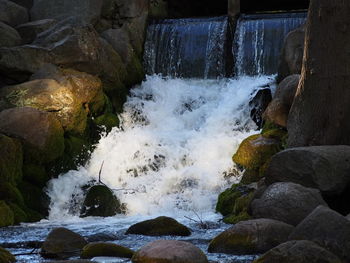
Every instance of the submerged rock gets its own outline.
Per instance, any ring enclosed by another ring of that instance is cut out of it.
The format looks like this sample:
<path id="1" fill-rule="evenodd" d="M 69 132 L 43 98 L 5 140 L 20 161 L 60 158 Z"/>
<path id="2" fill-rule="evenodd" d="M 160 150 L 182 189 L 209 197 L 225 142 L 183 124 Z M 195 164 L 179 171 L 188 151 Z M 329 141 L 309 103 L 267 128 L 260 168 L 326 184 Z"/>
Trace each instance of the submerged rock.
<path id="1" fill-rule="evenodd" d="M 5 249 L 0 247 L 0 263 L 9 263 L 16 262 L 16 260 L 14 256 L 9 252 Z"/>
<path id="2" fill-rule="evenodd" d="M 81 211 L 81 217 L 94 216 L 106 217 L 115 215 L 123 212 L 122 206 L 117 198 L 114 194 L 111 189 L 106 186 L 102 185 L 96 185 L 91 187 L 88 191 L 84 201 L 82 210 Z"/>
<path id="3" fill-rule="evenodd" d="M 289 237 L 289 240 L 310 240 L 323 247 L 327 249 L 333 253 L 346 262 L 350 262 L 350 245 L 349 241 L 350 231 L 350 221 L 343 216 L 325 206 L 319 206 L 309 214 L 294 230 Z"/>
<path id="4" fill-rule="evenodd" d="M 87 241 L 80 235 L 71 231 L 71 230 L 64 228 L 56 228 L 51 231 L 45 240 L 41 248 L 41 255 L 45 258 L 59 258 L 63 259 L 68 258 L 75 255 L 79 255 L 83 247 L 87 245 Z"/>
<path id="5" fill-rule="evenodd" d="M 253 263 L 271 263 L 275 262 L 277 263 L 281 262 L 286 263 L 342 263 L 342 261 L 336 256 L 327 250 L 319 246 L 313 242 L 305 240 L 299 241 L 289 241 L 285 243 L 281 244 L 274 248 L 270 250 L 266 253 L 254 261 Z"/>
<path id="6" fill-rule="evenodd" d="M 81 258 L 105 257 L 113 257 L 130 258 L 133 256 L 134 252 L 128 248 L 118 245 L 111 243 L 99 243 L 95 242 L 97 243 L 90 243 L 84 247 L 81 254 Z"/>
<path id="7" fill-rule="evenodd" d="M 196 263 L 208 263 L 206 255 L 198 248 L 190 243 L 182 241 L 170 240 L 159 240 L 147 244 L 134 254 L 132 258 L 132 263 Z"/>
<path id="8" fill-rule="evenodd" d="M 151 220 L 147 220 L 133 225 L 126 231 L 126 234 L 138 234 L 150 236 L 162 236 L 166 235 L 179 236 L 187 236 L 191 235 L 191 231 L 185 226 L 181 224 L 176 220 L 169 217 L 162 216 Z"/>
<path id="9" fill-rule="evenodd" d="M 327 205 L 320 194 L 319 190 L 302 186 L 294 183 L 285 182 L 281 183 L 276 183 L 269 186 L 259 198 L 252 201 L 251 206 L 251 211 L 254 218 L 269 218 L 282 221 L 292 225 L 297 225 L 310 213 L 319 205 Z"/>
<path id="10" fill-rule="evenodd" d="M 288 224 L 276 220 L 268 219 L 256 219 L 254 220 L 242 221 L 215 237 L 210 243 L 208 248 L 208 252 L 213 253 L 220 253 L 241 255 L 263 253 L 272 248 L 288 240 L 289 235 L 293 231 L 294 227 Z"/>

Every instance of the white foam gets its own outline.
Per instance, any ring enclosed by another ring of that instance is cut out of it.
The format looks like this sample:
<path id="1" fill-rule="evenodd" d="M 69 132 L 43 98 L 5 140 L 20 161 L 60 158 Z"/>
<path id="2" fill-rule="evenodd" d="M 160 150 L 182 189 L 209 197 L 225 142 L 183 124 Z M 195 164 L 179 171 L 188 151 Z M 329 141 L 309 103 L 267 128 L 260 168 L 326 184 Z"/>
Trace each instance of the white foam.
<path id="1" fill-rule="evenodd" d="M 193 211 L 204 213 L 213 210 L 218 193 L 230 184 L 234 178 L 225 179 L 223 174 L 233 168 L 232 156 L 242 139 L 253 133 L 256 127 L 249 117 L 248 102 L 255 88 L 272 80 L 267 76 L 255 78 L 251 77 L 243 77 L 236 80 L 200 80 L 164 79 L 159 76 L 149 76 L 140 87 L 134 88 L 124 107 L 124 112 L 121 116 L 122 129 L 116 129 L 101 139 L 87 166 L 76 171 L 71 171 L 50 182 L 48 189 L 51 200 L 50 219 L 64 218 L 76 214 L 78 210 L 72 210 L 72 194 L 79 202 L 82 193 L 80 187 L 92 178 L 97 178 L 103 161 L 102 181 L 114 190 L 120 200 L 127 204 L 128 215 L 145 215 L 186 213 Z"/>

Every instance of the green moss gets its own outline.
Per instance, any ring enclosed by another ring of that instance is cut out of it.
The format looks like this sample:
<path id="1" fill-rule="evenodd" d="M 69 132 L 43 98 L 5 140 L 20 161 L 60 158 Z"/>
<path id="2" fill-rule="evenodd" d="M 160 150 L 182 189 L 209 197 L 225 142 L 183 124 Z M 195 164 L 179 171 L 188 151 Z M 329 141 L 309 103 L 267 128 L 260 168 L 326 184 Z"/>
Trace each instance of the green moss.
<path id="1" fill-rule="evenodd" d="M 81 254 L 81 258 L 86 258 L 101 257 L 113 257 L 130 258 L 133 256 L 134 252 L 128 248 L 111 243 L 90 243 L 84 247 Z"/>
<path id="2" fill-rule="evenodd" d="M 14 256 L 8 251 L 3 248 L 0 247 L 0 263 L 9 263 L 16 262 L 16 260 Z"/>
<path id="3" fill-rule="evenodd" d="M 2 134 L 0 134 L 0 181 L 4 182 L 8 182 L 14 184 L 22 179 L 22 175 L 23 155 L 21 143 L 18 141 Z"/>
<path id="4" fill-rule="evenodd" d="M 95 124 L 99 126 L 103 126 L 106 127 L 106 131 L 109 132 L 114 127 L 118 127 L 119 125 L 119 117 L 112 113 L 107 113 L 105 114 L 100 116 L 94 119 Z"/>
<path id="5" fill-rule="evenodd" d="M 14 214 L 10 207 L 4 202 L 6 201 L 0 201 L 0 227 L 4 227 L 9 226 L 14 224 Z M 0 252 L 1 254 L 1 250 Z"/>
<path id="6" fill-rule="evenodd" d="M 232 187 L 227 189 L 219 195 L 218 200 L 216 206 L 216 211 L 221 213 L 224 217 L 225 216 L 229 214 L 232 213 L 234 207 L 235 201 L 238 198 L 242 195 L 242 192 L 238 190 L 239 185 L 238 184 L 234 184 Z"/>
<path id="7" fill-rule="evenodd" d="M 49 199 L 47 195 L 43 192 L 42 188 L 36 186 L 28 182 L 24 181 L 23 181 L 18 186 L 23 196 L 25 205 L 29 208 L 38 212 L 39 213 L 43 214 L 47 214 L 48 210 L 49 203 Z"/>
<path id="8" fill-rule="evenodd" d="M 138 57 L 134 54 L 133 55 L 130 62 L 128 64 L 126 68 L 127 72 L 127 76 L 125 82 L 126 86 L 130 87 L 137 84 L 141 83 L 144 78 L 145 75 L 142 64 Z"/>
<path id="9" fill-rule="evenodd" d="M 45 186 L 49 178 L 46 172 L 45 167 L 35 164 L 25 164 L 23 167 L 23 178 L 27 181 L 34 184 L 42 187 Z"/>
<path id="10" fill-rule="evenodd" d="M 254 182 L 258 182 L 261 178 L 259 171 L 261 170 L 257 169 L 253 170 L 247 169 L 244 172 L 240 182 L 242 184 L 249 184 Z"/>
<path id="11" fill-rule="evenodd" d="M 235 204 L 233 209 L 233 213 L 238 215 L 238 214 L 242 212 L 246 212 L 247 211 L 250 204 L 253 198 L 254 194 L 253 190 L 252 192 L 251 192 L 247 194 L 243 195 L 240 197 L 236 199 Z"/>
<path id="12" fill-rule="evenodd" d="M 284 128 L 280 126 L 276 124 L 275 124 L 272 122 L 266 121 L 263 126 L 261 133 L 263 134 L 268 131 L 271 130 L 278 129 L 282 129 Z"/>
<path id="13" fill-rule="evenodd" d="M 263 135 L 257 134 L 251 136 L 247 138 L 240 144 L 239 148 L 232 158 L 235 163 L 247 169 L 253 170 L 258 169 L 268 160 L 275 154 L 281 150 L 281 146 L 279 141 L 275 139 L 269 138 L 265 138 Z"/>
<path id="14" fill-rule="evenodd" d="M 14 224 L 18 224 L 22 222 L 26 222 L 28 221 L 28 217 L 26 213 L 24 212 L 22 208 L 21 208 L 17 205 L 13 203 L 8 203 L 8 205 L 13 212 L 14 216 Z"/>
<path id="15" fill-rule="evenodd" d="M 0 182 L 0 200 L 3 200 L 15 203 L 21 206 L 24 206 L 24 200 L 22 195 L 18 188 L 9 183 L 5 182 Z"/>
<path id="16" fill-rule="evenodd" d="M 241 221 L 243 221 L 251 219 L 251 217 L 245 210 L 244 212 L 240 212 L 238 215 L 232 214 L 228 216 L 223 219 L 223 222 L 227 224 L 235 224 Z"/>

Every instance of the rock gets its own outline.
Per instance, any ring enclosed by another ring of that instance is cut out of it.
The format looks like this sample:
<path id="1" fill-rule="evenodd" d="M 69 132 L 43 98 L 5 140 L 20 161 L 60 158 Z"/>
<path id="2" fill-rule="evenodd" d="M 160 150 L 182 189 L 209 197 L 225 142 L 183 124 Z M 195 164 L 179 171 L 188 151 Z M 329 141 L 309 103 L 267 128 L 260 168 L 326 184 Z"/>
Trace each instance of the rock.
<path id="1" fill-rule="evenodd" d="M 14 185 L 22 179 L 23 153 L 21 143 L 17 140 L 6 136 L 0 133 L 0 182 L 8 182 Z"/>
<path id="2" fill-rule="evenodd" d="M 253 170 L 258 169 L 263 165 L 276 153 L 281 150 L 280 141 L 273 138 L 268 138 L 263 135 L 257 134 L 249 137 L 244 140 L 240 145 L 237 151 L 232 158 L 235 163 L 245 168 L 245 169 L 249 169 Z"/>
<path id="3" fill-rule="evenodd" d="M 295 74 L 285 78 L 278 86 L 274 98 L 268 106 L 263 115 L 264 120 L 270 122 L 274 123 L 280 126 L 285 127 L 287 126 L 287 122 L 290 109 L 293 102 L 296 91 L 299 83 L 300 75 Z"/>
<path id="4" fill-rule="evenodd" d="M 37 186 L 32 183 L 31 183 L 24 180 L 20 183 L 19 182 L 18 188 L 22 194 L 26 207 L 27 207 L 35 211 L 40 214 L 41 218 L 45 217 L 43 216 L 48 216 L 49 207 L 50 203 L 50 199 L 42 187 Z"/>
<path id="5" fill-rule="evenodd" d="M 84 247 L 81 254 L 81 258 L 85 258 L 104 257 L 113 257 L 130 258 L 133 256 L 134 252 L 128 248 L 111 243 L 90 243 Z"/>
<path id="6" fill-rule="evenodd" d="M 31 44 L 36 38 L 39 34 L 47 30 L 51 27 L 55 25 L 57 21 L 53 19 L 42 19 L 44 20 L 40 20 L 34 21 L 19 25 L 16 28 L 22 38 L 22 43 L 25 44 Z"/>
<path id="7" fill-rule="evenodd" d="M 293 231 L 294 227 L 288 224 L 276 220 L 268 219 L 256 219 L 254 220 L 242 221 L 215 237 L 210 243 L 208 248 L 208 252 L 213 253 L 220 253 L 240 255 L 263 253 L 272 248 L 282 243 L 287 241 L 290 234 Z"/>
<path id="8" fill-rule="evenodd" d="M 232 211 L 230 215 L 226 216 L 222 221 L 228 224 L 235 224 L 241 221 L 243 221 L 251 219 L 251 217 L 248 213 L 248 209 L 252 200 L 254 196 L 254 191 L 252 191 L 248 194 L 243 195 L 235 200 L 234 206 Z"/>
<path id="9" fill-rule="evenodd" d="M 330 251 L 346 262 L 349 262 L 350 258 L 350 243 L 348 242 L 348 238 L 350 234 L 350 221 L 343 216 L 325 206 L 319 206 L 311 212 L 294 230 L 289 237 L 289 240 L 310 240 L 323 247 Z"/>
<path id="10" fill-rule="evenodd" d="M 24 164 L 23 167 L 23 179 L 40 187 L 44 187 L 50 178 L 49 177 L 44 166 L 42 166 L 34 164 Z"/>
<path id="11" fill-rule="evenodd" d="M 119 120 L 118 116 L 112 113 L 106 113 L 102 115 L 97 117 L 94 119 L 94 123 L 98 126 L 102 126 L 105 127 L 106 131 L 109 132 L 111 131 L 113 127 L 118 127 L 119 125 Z"/>
<path id="12" fill-rule="evenodd" d="M 349 213 L 346 217 L 349 221 L 350 219 L 350 215 Z"/>
<path id="13" fill-rule="evenodd" d="M 143 246 L 140 250 L 136 252 L 132 258 L 132 263 L 150 263 L 148 262 L 157 263 L 208 263 L 206 255 L 198 248 L 190 243 L 182 241 L 170 240 L 157 240 L 159 241 L 154 241 Z"/>
<path id="14" fill-rule="evenodd" d="M 249 193 L 249 189 L 248 189 L 244 186 L 238 184 L 234 184 L 231 186 L 232 187 L 227 189 L 223 192 L 219 194 L 218 199 L 216 206 L 216 212 L 220 212 L 223 216 L 225 216 L 229 215 L 233 211 L 235 203 L 236 200 L 243 195 Z"/>
<path id="15" fill-rule="evenodd" d="M 141 16 L 142 14 L 143 13 L 148 10 L 148 1 L 144 0 L 116 0 L 116 3 L 119 9 L 119 12 L 122 18 L 133 18 Z"/>
<path id="16" fill-rule="evenodd" d="M 271 89 L 269 88 L 260 88 L 256 93 L 254 97 L 250 100 L 249 105 L 251 112 L 250 110 L 250 115 L 252 119 L 260 129 L 262 126 L 262 115 L 265 110 L 272 99 Z"/>
<path id="17" fill-rule="evenodd" d="M 319 189 L 323 193 L 330 195 L 338 194 L 342 193 L 349 183 L 350 179 L 349 175 L 350 171 L 350 146 L 345 146 L 337 145 L 335 146 L 318 146 L 291 148 L 285 150 L 273 156 L 266 173 L 266 183 L 271 184 L 275 182 L 293 182 L 307 187 L 311 187 Z"/>
<path id="18" fill-rule="evenodd" d="M 277 82 L 281 81 L 288 76 L 294 74 L 300 74 L 301 72 L 302 62 L 304 50 L 305 30 L 305 26 L 302 26 L 291 32 L 285 38 L 280 60 L 278 72 Z"/>
<path id="19" fill-rule="evenodd" d="M 87 193 L 85 198 L 81 212 L 81 217 L 94 216 L 99 216 L 104 217 L 113 216 L 117 214 L 123 212 L 123 208 L 119 201 L 112 191 L 107 186 L 101 185 L 95 185 L 90 188 Z"/>
<path id="20" fill-rule="evenodd" d="M 330 252 L 323 248 L 319 246 L 313 242 L 305 240 L 299 241 L 289 241 L 285 243 L 279 245 L 258 258 L 252 263 L 269 263 L 273 262 L 294 263 L 296 262 L 301 263 L 341 263 L 342 261 L 336 256 Z"/>
<path id="21" fill-rule="evenodd" d="M 0 263 L 9 263 L 16 262 L 16 260 L 14 256 L 9 252 L 3 248 L 0 247 Z"/>
<path id="22" fill-rule="evenodd" d="M 46 238 L 41 248 L 41 255 L 45 258 L 58 258 L 63 259 L 68 258 L 75 255 L 79 255 L 84 246 L 88 245 L 87 244 L 86 240 L 80 235 L 71 231 L 71 230 L 64 228 L 54 228 L 49 234 Z"/>
<path id="23" fill-rule="evenodd" d="M 10 47 L 17 46 L 21 44 L 21 37 L 17 31 L 13 28 L 9 26 L 2 22 L 0 22 L 0 47 Z"/>
<path id="24" fill-rule="evenodd" d="M 89 243 L 96 242 L 100 242 L 113 241 L 121 239 L 117 235 L 109 233 L 95 233 L 97 234 L 93 234 L 87 237 L 86 238 Z"/>
<path id="25" fill-rule="evenodd" d="M 9 226 L 14 224 L 14 216 L 13 212 L 10 208 L 4 201 L 0 201 L 0 227 L 4 227 Z M 2 255 L 1 247 L 0 250 L 0 260 Z"/>
<path id="26" fill-rule="evenodd" d="M 13 27 L 19 24 L 27 23 L 29 19 L 27 9 L 11 1 L 5 0 L 0 0 L 0 21 L 5 23 Z"/>
<path id="27" fill-rule="evenodd" d="M 124 25 L 126 30 L 129 34 L 130 41 L 132 46 L 133 46 L 134 50 L 138 56 L 142 57 L 143 52 L 143 48 L 148 17 L 148 15 L 146 11 L 145 13 L 138 17 L 133 19 Z"/>
<path id="28" fill-rule="evenodd" d="M 319 190 L 302 186 L 294 183 L 285 182 L 275 183 L 269 186 L 261 196 L 261 197 L 252 201 L 251 206 L 251 211 L 254 218 L 269 218 L 281 221 L 293 225 L 297 225 L 310 213 L 319 205 L 327 205 L 320 194 Z"/>
<path id="29" fill-rule="evenodd" d="M 30 11 L 31 19 L 34 20 L 38 20 L 51 18 L 58 19 L 62 19 L 66 18 L 70 16 L 76 16 L 77 14 L 83 18 L 83 20 L 89 23 L 94 23 L 99 19 L 101 11 L 103 1 L 97 0 L 78 0 L 74 1 L 66 0 L 51 0 L 50 5 L 47 4 L 47 1 L 43 0 L 34 0 L 33 6 Z"/>
<path id="30" fill-rule="evenodd" d="M 64 148 L 63 130 L 60 122 L 56 119 L 52 113 L 43 112 L 33 108 L 25 107 L 18 108 L 13 108 L 0 112 L 0 132 L 1 132 L 10 136 L 18 138 L 23 141 L 24 151 L 25 155 L 28 160 L 34 160 L 40 163 L 44 163 L 52 161 L 62 155 Z"/>
<path id="31" fill-rule="evenodd" d="M 50 263 L 97 263 L 97 261 L 93 261 L 85 259 L 77 259 L 75 260 L 62 260 L 54 261 L 50 261 Z"/>
<path id="32" fill-rule="evenodd" d="M 191 231 L 185 226 L 181 224 L 176 220 L 169 217 L 162 216 L 151 220 L 147 220 L 133 225 L 127 230 L 125 234 L 137 234 L 151 236 L 162 236 L 166 235 L 177 236 L 187 236 L 191 235 Z"/>
<path id="33" fill-rule="evenodd" d="M 23 222 L 29 222 L 27 213 L 18 205 L 10 202 L 9 201 L 8 205 L 11 210 L 12 210 L 14 217 L 14 225 L 17 225 Z"/>
<path id="34" fill-rule="evenodd" d="M 26 8 L 29 9 L 31 8 L 33 4 L 33 0 L 11 0 L 11 1 L 16 3 L 17 4 Z"/>

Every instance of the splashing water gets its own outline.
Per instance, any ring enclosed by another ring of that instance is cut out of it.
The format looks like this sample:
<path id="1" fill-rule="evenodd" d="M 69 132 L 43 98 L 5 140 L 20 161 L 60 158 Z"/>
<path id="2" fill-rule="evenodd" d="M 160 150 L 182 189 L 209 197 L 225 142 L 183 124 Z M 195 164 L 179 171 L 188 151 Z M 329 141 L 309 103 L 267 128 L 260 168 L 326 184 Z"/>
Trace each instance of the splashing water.
<path id="1" fill-rule="evenodd" d="M 79 209 L 72 209 L 74 201 L 78 204 L 83 195 L 81 187 L 93 178 L 97 179 L 103 161 L 102 181 L 114 190 L 120 200 L 127 205 L 129 215 L 144 215 L 163 214 L 178 215 L 188 211 L 212 212 L 219 193 L 237 178 L 228 176 L 233 166 L 231 157 L 241 141 L 253 132 L 256 127 L 249 117 L 248 102 L 258 87 L 271 81 L 271 77 L 242 77 L 238 79 L 206 80 L 190 80 L 163 78 L 159 76 L 148 76 L 141 86 L 134 88 L 124 107 L 124 112 L 121 116 L 121 129 L 114 128 L 112 132 L 102 138 L 94 152 L 88 165 L 76 171 L 71 171 L 50 182 L 48 192 L 51 199 L 50 219 L 61 219 L 78 214 Z"/>

